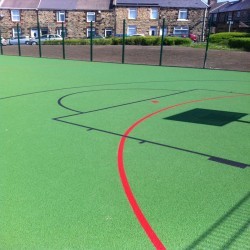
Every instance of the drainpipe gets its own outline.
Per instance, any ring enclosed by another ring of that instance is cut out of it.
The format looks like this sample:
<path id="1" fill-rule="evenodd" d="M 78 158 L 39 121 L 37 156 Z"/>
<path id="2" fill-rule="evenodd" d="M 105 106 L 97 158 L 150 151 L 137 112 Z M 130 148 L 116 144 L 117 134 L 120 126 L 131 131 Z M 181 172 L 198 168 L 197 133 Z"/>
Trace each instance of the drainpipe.
<path id="1" fill-rule="evenodd" d="M 203 19 L 202 34 L 202 41 L 206 40 L 205 39 L 205 31 L 204 33 L 206 23 L 207 15 L 207 7 L 204 12 Z"/>

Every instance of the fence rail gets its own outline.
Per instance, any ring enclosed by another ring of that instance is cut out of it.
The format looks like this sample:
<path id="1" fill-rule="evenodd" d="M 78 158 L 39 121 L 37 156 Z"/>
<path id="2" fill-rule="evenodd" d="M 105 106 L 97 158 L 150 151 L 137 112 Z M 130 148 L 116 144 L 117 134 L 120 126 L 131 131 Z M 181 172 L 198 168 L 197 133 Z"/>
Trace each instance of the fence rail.
<path id="1" fill-rule="evenodd" d="M 202 48 L 196 48 L 180 46 L 164 46 L 164 31 L 161 35 L 159 45 L 153 46 L 131 45 L 126 45 L 126 36 L 125 32 L 126 28 L 126 23 L 124 19 L 123 24 L 122 45 L 95 45 L 93 36 L 94 32 L 93 23 L 91 22 L 89 45 L 68 45 L 65 42 L 64 24 L 62 22 L 62 38 L 61 45 L 44 45 L 41 40 L 39 19 L 37 19 L 38 40 L 38 46 L 22 45 L 20 42 L 20 35 L 18 31 L 17 36 L 18 41 L 17 45 L 7 46 L 0 45 L 0 49 L 1 55 L 6 55 L 29 56 L 36 57 L 57 58 L 77 60 L 107 62 L 137 64 L 141 64 L 165 66 L 174 66 L 200 68 L 224 69 L 229 70 L 250 71 L 250 53 L 241 51 L 231 51 L 213 50 L 209 49 L 209 39 L 206 40 L 206 45 Z M 210 21 L 209 23 L 207 32 L 207 38 L 209 38 L 210 32 Z M 162 25 L 162 32 L 164 30 L 166 24 L 164 18 Z M 21 27 L 17 23 L 17 30 L 21 30 Z M 1 29 L 0 31 L 0 38 L 1 36 Z"/>

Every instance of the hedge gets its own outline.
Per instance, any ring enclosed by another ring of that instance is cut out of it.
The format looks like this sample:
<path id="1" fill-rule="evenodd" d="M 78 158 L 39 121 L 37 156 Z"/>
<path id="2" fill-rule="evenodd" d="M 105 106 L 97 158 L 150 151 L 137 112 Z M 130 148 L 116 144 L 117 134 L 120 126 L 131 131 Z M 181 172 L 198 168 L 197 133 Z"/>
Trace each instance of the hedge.
<path id="1" fill-rule="evenodd" d="M 157 36 L 153 37 L 126 37 L 125 40 L 125 44 L 128 45 L 134 45 L 153 46 L 159 46 L 161 43 L 161 37 L 155 37 Z M 163 44 L 168 46 L 175 45 L 190 45 L 192 42 L 192 40 L 188 38 L 172 37 L 165 37 L 163 41 Z M 119 37 L 112 37 L 114 38 L 100 39 L 93 39 L 93 44 L 96 45 L 122 45 L 123 39 Z M 90 39 L 65 39 L 65 45 L 90 45 Z M 46 41 L 42 44 L 51 45 L 58 45 L 62 44 L 62 41 Z"/>
<path id="2" fill-rule="evenodd" d="M 222 32 L 220 33 L 212 34 L 209 39 L 210 42 L 213 43 L 225 44 L 227 45 L 229 41 L 229 39 L 234 38 L 243 38 L 250 37 L 250 33 L 238 32 Z"/>
<path id="3" fill-rule="evenodd" d="M 233 38 L 229 39 L 229 44 L 228 42 L 229 47 L 234 48 L 239 48 L 243 49 L 247 51 L 250 51 L 250 37 L 248 38 Z"/>

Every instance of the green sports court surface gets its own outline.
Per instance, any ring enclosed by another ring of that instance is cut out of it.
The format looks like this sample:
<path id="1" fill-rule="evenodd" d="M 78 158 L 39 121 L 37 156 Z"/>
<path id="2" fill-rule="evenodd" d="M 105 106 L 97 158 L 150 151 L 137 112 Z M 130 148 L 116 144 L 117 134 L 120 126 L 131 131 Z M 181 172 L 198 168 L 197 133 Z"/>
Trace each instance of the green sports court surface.
<path id="1" fill-rule="evenodd" d="M 242 72 L 134 65 L 129 65 L 1 56 L 0 61 L 0 243 L 0 249 L 186 249 L 250 249 L 250 177 L 250 74 Z"/>

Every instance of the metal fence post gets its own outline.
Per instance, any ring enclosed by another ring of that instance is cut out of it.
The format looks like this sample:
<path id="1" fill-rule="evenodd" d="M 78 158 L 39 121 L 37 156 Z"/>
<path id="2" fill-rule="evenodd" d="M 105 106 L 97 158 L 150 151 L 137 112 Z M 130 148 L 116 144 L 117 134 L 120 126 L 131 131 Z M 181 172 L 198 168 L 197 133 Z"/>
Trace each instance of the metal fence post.
<path id="1" fill-rule="evenodd" d="M 39 18 L 39 14 L 37 9 L 37 25 L 38 33 L 39 47 L 39 57 L 41 58 L 42 57 L 41 44 L 40 29 Z"/>
<path id="2" fill-rule="evenodd" d="M 210 16 L 208 23 L 208 32 L 206 46 L 205 56 L 204 58 L 203 69 L 206 68 L 207 52 L 208 54 L 209 41 L 211 26 L 212 20 L 212 16 Z"/>
<path id="3" fill-rule="evenodd" d="M 92 63 L 93 59 L 93 21 L 91 21 L 91 28 L 90 43 L 90 60 Z"/>
<path id="4" fill-rule="evenodd" d="M 65 35 L 64 32 L 65 34 L 64 29 L 64 24 L 62 21 L 62 40 L 63 38 L 62 42 L 63 54 L 63 59 L 65 59 L 65 37 L 64 39 Z"/>
<path id="5" fill-rule="evenodd" d="M 122 48 L 122 64 L 124 64 L 125 60 L 125 29 L 126 23 L 124 18 L 123 21 L 123 33 Z"/>
<path id="6" fill-rule="evenodd" d="M 0 31 L 0 45 L 1 55 L 3 55 L 2 41 L 1 34 L 1 28 Z"/>
<path id="7" fill-rule="evenodd" d="M 18 43 L 18 48 L 19 56 L 21 56 L 21 51 L 20 42 L 20 38 L 19 27 L 19 23 L 17 23 L 17 29 Z"/>
<path id="8" fill-rule="evenodd" d="M 164 36 L 164 32 L 165 22 L 165 18 L 163 19 L 162 30 L 161 45 L 160 53 L 160 57 L 159 66 L 162 66 L 162 60 L 163 50 Z"/>

